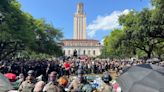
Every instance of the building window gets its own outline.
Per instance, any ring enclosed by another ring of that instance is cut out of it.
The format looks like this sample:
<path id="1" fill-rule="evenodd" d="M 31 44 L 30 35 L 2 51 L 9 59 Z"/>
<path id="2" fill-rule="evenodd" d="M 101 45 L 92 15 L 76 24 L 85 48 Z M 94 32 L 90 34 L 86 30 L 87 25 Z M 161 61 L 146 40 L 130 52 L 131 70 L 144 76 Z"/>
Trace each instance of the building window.
<path id="1" fill-rule="evenodd" d="M 64 56 L 65 54 L 65 49 L 63 52 Z"/>
<path id="2" fill-rule="evenodd" d="M 83 55 L 85 55 L 85 49 L 83 52 Z"/>
<path id="3" fill-rule="evenodd" d="M 90 50 L 88 50 L 88 55 L 90 55 Z"/>
<path id="4" fill-rule="evenodd" d="M 70 55 L 70 50 L 68 50 L 68 55 Z"/>
<path id="5" fill-rule="evenodd" d="M 93 50 L 93 55 L 95 55 L 95 50 Z"/>
<path id="6" fill-rule="evenodd" d="M 78 50 L 78 55 L 80 55 L 80 50 Z"/>

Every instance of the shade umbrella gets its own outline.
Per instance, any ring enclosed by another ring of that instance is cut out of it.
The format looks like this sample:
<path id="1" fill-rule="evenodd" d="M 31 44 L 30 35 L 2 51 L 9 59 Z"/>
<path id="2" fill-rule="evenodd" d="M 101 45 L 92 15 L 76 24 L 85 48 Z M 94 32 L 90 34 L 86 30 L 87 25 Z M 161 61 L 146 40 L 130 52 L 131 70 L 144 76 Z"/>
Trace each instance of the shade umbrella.
<path id="1" fill-rule="evenodd" d="M 3 92 L 11 90 L 13 88 L 9 81 L 4 75 L 0 73 L 0 92 Z"/>
<path id="2" fill-rule="evenodd" d="M 133 66 L 127 69 L 125 73 L 122 74 L 122 75 L 118 77 L 117 81 L 121 87 L 123 91 L 124 92 L 164 92 L 164 68 L 162 67 L 160 67 L 155 65 L 149 64 L 143 64 L 141 65 Z"/>
<path id="3" fill-rule="evenodd" d="M 3 75 L 8 78 L 10 80 L 16 80 L 16 75 L 12 73 L 7 73 Z"/>

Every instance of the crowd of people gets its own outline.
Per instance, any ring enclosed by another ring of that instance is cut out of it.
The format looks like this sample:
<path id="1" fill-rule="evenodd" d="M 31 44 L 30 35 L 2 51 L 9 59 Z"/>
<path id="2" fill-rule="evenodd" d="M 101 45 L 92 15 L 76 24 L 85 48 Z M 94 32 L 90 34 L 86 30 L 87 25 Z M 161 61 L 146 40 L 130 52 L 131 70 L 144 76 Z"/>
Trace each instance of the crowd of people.
<path id="1" fill-rule="evenodd" d="M 131 61 L 127 60 L 110 60 L 104 59 L 106 60 L 98 59 L 83 59 L 83 60 L 75 58 L 69 58 L 65 59 L 45 60 L 29 60 L 25 59 L 7 60 L 0 62 L 0 70 L 1 74 L 12 73 L 18 76 L 16 79 L 10 79 L 11 82 L 17 82 L 18 84 L 18 88 L 19 92 L 64 92 L 68 91 L 75 92 L 91 92 L 95 91 L 102 92 L 112 92 L 112 88 L 110 82 L 112 79 L 110 75 L 110 71 L 115 71 L 118 75 L 123 72 L 123 70 L 127 67 L 133 66 L 134 65 L 150 63 L 143 60 L 135 60 Z M 104 73 L 102 77 L 102 81 L 104 82 L 104 88 L 97 90 L 93 87 L 90 84 L 91 81 L 89 81 L 85 78 L 84 74 L 101 74 Z M 162 63 L 155 63 L 160 66 L 164 66 Z M 72 76 L 76 76 L 76 78 L 72 80 Z M 68 89 L 66 91 L 65 87 L 66 88 Z"/>

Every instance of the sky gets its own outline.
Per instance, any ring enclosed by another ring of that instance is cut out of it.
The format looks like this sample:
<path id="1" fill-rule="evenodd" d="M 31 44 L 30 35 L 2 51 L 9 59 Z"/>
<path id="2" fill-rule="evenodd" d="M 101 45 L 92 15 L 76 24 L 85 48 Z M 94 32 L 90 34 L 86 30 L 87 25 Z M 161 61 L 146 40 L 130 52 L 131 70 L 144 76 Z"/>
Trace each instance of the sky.
<path id="1" fill-rule="evenodd" d="M 90 39 L 95 39 L 100 41 L 101 43 L 105 36 L 109 35 L 112 30 L 116 28 L 120 28 L 120 26 L 118 22 L 118 16 L 120 16 L 122 14 L 126 14 L 133 9 L 137 11 L 141 11 L 144 8 L 149 8 L 151 7 L 150 0 L 18 0 L 21 4 L 22 5 L 21 9 L 26 12 L 30 13 L 34 18 L 43 18 L 49 23 L 53 24 L 55 28 L 56 28 L 60 29 L 63 33 L 64 37 L 64 39 L 72 39 L 73 37 L 73 18 L 74 14 L 76 11 L 76 7 L 79 2 L 85 3 L 84 4 L 84 10 L 86 14 L 87 20 L 87 38 Z"/>

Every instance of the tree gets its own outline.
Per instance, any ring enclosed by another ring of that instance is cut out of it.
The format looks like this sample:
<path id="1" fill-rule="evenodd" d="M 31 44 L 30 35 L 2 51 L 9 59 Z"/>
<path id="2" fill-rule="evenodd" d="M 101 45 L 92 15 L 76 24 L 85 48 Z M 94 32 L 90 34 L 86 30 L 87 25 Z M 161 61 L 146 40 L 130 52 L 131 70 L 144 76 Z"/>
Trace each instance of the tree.
<path id="1" fill-rule="evenodd" d="M 45 22 L 44 20 L 40 19 L 34 19 L 31 15 L 20 10 L 21 5 L 15 0 L 1 0 L 0 3 L 0 46 L 0 60 L 4 59 L 8 57 L 10 58 L 14 56 L 18 52 L 22 51 L 23 50 L 28 52 L 33 51 L 39 54 L 40 53 L 59 56 L 57 55 L 62 55 L 61 51 L 61 47 L 57 44 L 62 36 L 62 35 L 61 31 L 55 28 L 51 25 Z"/>
<path id="2" fill-rule="evenodd" d="M 128 47 L 128 50 L 127 47 L 123 45 L 122 41 L 124 36 L 124 32 L 123 30 L 115 29 L 110 33 L 110 35 L 106 37 L 105 38 L 104 43 L 104 47 L 102 51 L 102 55 L 105 55 L 105 57 L 114 58 L 120 58 L 131 57 L 132 53 L 133 54 L 131 49 Z"/>
<path id="3" fill-rule="evenodd" d="M 127 52 L 131 53 L 130 56 L 132 55 L 136 55 L 140 57 L 147 55 L 147 58 L 152 58 L 150 57 L 155 56 L 161 58 L 162 55 L 163 57 L 164 41 L 164 13 L 163 15 L 164 9 L 164 1 L 162 0 L 152 0 L 152 4 L 154 8 L 155 7 L 154 9 L 144 9 L 140 12 L 132 11 L 128 14 L 126 15 L 121 15 L 119 18 L 119 22 L 122 27 L 123 27 L 123 31 L 124 35 L 120 37 L 116 38 L 118 40 L 115 40 L 111 37 L 113 37 L 111 32 L 111 35 L 106 38 L 111 40 L 107 40 L 107 44 L 103 47 L 111 48 L 112 52 L 119 52 L 120 55 L 116 54 L 113 56 L 119 56 L 119 57 L 123 54 L 127 53 Z M 112 40 L 114 41 L 111 41 Z"/>
<path id="4" fill-rule="evenodd" d="M 162 0 L 152 0 L 152 4 L 154 8 L 155 7 L 153 10 L 152 19 L 154 25 L 152 27 L 153 31 L 151 35 L 152 37 L 163 38 L 164 38 L 164 30 L 163 32 L 164 28 L 164 13 L 163 15 L 164 9 L 164 1 Z"/>
<path id="5" fill-rule="evenodd" d="M 29 30 L 29 27 L 28 27 L 26 18 L 24 17 L 20 9 L 20 4 L 18 3 L 14 0 L 1 0 L 0 7 L 1 12 L 0 10 L 1 16 L 0 31 L 1 31 L 0 38 L 1 38 L 0 41 L 1 46 L 0 53 L 0 60 L 6 58 L 8 56 L 13 55 L 19 50 L 23 49 L 25 44 L 22 43 L 25 42 L 28 44 L 29 44 L 31 40 L 30 40 L 29 36 L 31 36 L 32 31 Z"/>
<path id="6" fill-rule="evenodd" d="M 164 41 L 163 39 L 156 37 L 152 37 L 151 33 L 155 33 L 156 30 L 155 30 L 151 27 L 155 25 L 153 21 L 154 19 L 152 17 L 152 10 L 146 9 L 144 9 L 144 10 L 138 13 L 133 11 L 134 12 L 129 13 L 128 15 L 124 15 L 119 18 L 120 24 L 125 27 L 126 30 L 125 31 L 126 34 L 124 39 L 126 40 L 126 45 L 129 44 L 134 47 L 143 51 L 147 54 L 147 58 L 151 58 L 153 50 L 154 50 L 157 45 Z"/>

